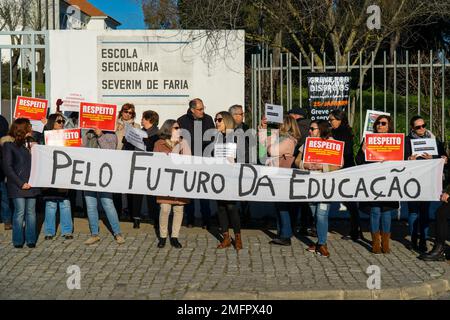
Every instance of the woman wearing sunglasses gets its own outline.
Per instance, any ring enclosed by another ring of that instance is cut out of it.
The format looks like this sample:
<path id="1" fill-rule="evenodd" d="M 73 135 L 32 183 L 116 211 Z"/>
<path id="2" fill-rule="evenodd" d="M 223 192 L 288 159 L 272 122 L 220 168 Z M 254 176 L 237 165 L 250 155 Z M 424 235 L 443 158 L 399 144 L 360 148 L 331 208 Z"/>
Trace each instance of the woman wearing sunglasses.
<path id="1" fill-rule="evenodd" d="M 217 135 L 215 140 L 214 157 L 226 158 L 231 163 L 237 162 L 237 155 L 238 147 L 235 136 L 233 135 L 236 125 L 232 116 L 228 111 L 222 111 L 217 113 L 214 120 L 217 131 Z M 229 231 L 230 226 L 233 230 L 235 238 L 234 242 L 236 251 L 241 250 L 243 247 L 241 235 L 241 223 L 236 201 L 217 200 L 218 209 L 217 213 L 220 227 L 222 232 L 222 240 L 217 247 L 219 249 L 223 249 L 231 246 L 232 240 Z"/>
<path id="2" fill-rule="evenodd" d="M 425 121 L 421 116 L 417 115 L 410 119 L 410 132 L 405 141 L 405 160 L 419 160 L 444 158 L 447 164 L 447 157 L 443 145 L 433 134 L 430 130 L 426 129 L 427 125 Z M 428 235 L 429 225 L 429 212 L 430 202 L 420 201 L 422 202 L 408 202 L 408 211 L 409 215 L 408 219 L 409 231 L 411 238 L 411 249 L 423 253 L 427 251 L 427 247 L 426 240 Z M 425 153 L 421 155 L 412 153 L 411 140 L 415 139 L 435 139 L 436 141 L 438 155 L 432 155 Z"/>
<path id="3" fill-rule="evenodd" d="M 297 123 L 295 119 L 288 115 L 284 115 L 283 121 L 278 130 L 271 130 L 270 136 L 268 136 L 267 129 L 267 122 L 263 120 L 258 134 L 259 138 L 260 144 L 267 149 L 267 154 L 271 157 L 266 160 L 266 165 L 271 166 L 285 168 L 291 168 L 295 159 L 293 155 L 298 141 L 301 137 L 300 131 Z M 290 211 L 292 207 L 292 203 L 286 202 L 277 202 L 275 203 L 277 214 L 278 235 L 268 243 L 276 245 L 290 246 L 293 234 L 290 215 Z"/>
<path id="4" fill-rule="evenodd" d="M 43 199 L 45 202 L 45 217 L 44 224 L 45 240 L 52 240 L 56 234 L 56 213 L 59 206 L 60 218 L 61 235 L 65 240 L 69 240 L 73 239 L 72 231 L 73 227 L 72 219 L 71 204 L 69 198 L 69 189 L 64 189 L 49 188 L 43 191 Z M 64 128 L 66 121 L 62 114 L 58 113 L 55 113 L 50 115 L 44 128 L 44 131 L 51 130 L 60 130 Z"/>
<path id="5" fill-rule="evenodd" d="M 328 222 L 328 217 L 331 204 L 328 202 L 316 203 L 310 203 L 310 208 L 315 219 L 318 239 L 316 244 L 313 244 L 306 249 L 307 251 L 315 253 L 321 256 L 328 257 L 330 256 L 327 246 Z M 303 163 L 304 145 L 299 148 L 299 153 L 295 160 L 296 167 L 305 170 L 320 172 L 328 172 L 340 169 L 340 167 L 326 164 L 308 163 Z M 330 127 L 328 122 L 324 120 L 316 120 L 311 122 L 309 129 L 309 137 L 320 138 L 324 140 L 333 140 Z"/>
<path id="6" fill-rule="evenodd" d="M 374 202 L 359 202 L 359 209 L 370 216 L 370 226 L 372 238 L 372 252 L 375 254 L 390 253 L 390 245 L 391 225 L 392 215 L 396 212 L 399 207 L 399 202 L 391 202 L 378 201 Z M 379 115 L 373 125 L 373 133 L 394 133 L 394 129 L 393 122 L 390 116 L 384 115 Z M 361 165 L 371 163 L 365 161 L 365 155 L 366 147 L 364 138 L 355 159 L 358 166 Z"/>
<path id="7" fill-rule="evenodd" d="M 184 212 L 184 206 L 189 203 L 189 199 L 181 198 L 167 197 L 157 196 L 157 201 L 160 205 L 159 228 L 160 236 L 158 244 L 158 248 L 164 248 L 168 234 L 169 215 L 172 210 L 173 212 L 172 231 L 170 237 L 170 243 L 175 248 L 182 248 L 182 245 L 178 242 L 179 233 L 182 223 Z M 187 142 L 180 135 L 180 127 L 176 120 L 171 119 L 166 120 L 159 131 L 159 139 L 155 143 L 153 151 L 156 152 L 173 153 L 185 155 L 191 155 L 191 151 Z"/>

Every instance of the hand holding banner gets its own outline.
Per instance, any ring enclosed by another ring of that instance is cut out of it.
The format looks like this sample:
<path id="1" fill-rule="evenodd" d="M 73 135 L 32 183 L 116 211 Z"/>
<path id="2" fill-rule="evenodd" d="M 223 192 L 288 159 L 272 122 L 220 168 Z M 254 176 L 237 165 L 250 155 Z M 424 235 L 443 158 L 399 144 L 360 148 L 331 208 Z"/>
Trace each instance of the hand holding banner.
<path id="1" fill-rule="evenodd" d="M 45 142 L 46 145 L 55 146 L 78 147 L 82 145 L 81 130 L 79 129 L 68 129 L 64 130 L 48 130 L 44 132 Z"/>
<path id="2" fill-rule="evenodd" d="M 326 164 L 338 166 L 342 166 L 343 162 L 343 157 L 344 147 L 345 143 L 341 141 L 329 139 L 325 140 L 321 138 L 308 137 L 305 142 L 304 163 L 313 163 Z"/>
<path id="3" fill-rule="evenodd" d="M 371 133 L 366 134 L 365 143 L 366 147 L 365 156 L 366 161 L 400 161 L 404 159 L 404 134 L 399 134 L 381 133 L 379 134 Z"/>
<path id="4" fill-rule="evenodd" d="M 20 118 L 27 118 L 31 120 L 39 120 L 43 119 L 47 117 L 48 101 L 49 100 L 34 98 L 19 96 L 17 96 L 16 101 L 14 117 L 15 119 Z"/>
<path id="5" fill-rule="evenodd" d="M 138 149 L 141 150 L 145 151 L 146 147 L 143 141 L 143 139 L 148 137 L 147 133 L 144 131 L 140 129 L 135 128 L 129 124 L 127 123 L 126 122 L 125 131 L 125 139 L 131 144 Z"/>
<path id="6" fill-rule="evenodd" d="M 438 156 L 439 154 L 437 148 L 436 139 L 411 139 L 412 154 L 416 154 L 420 156 L 424 155 L 426 153 L 433 156 Z"/>
<path id="7" fill-rule="evenodd" d="M 265 116 L 267 120 L 267 122 L 273 123 L 277 123 L 282 124 L 283 122 L 283 106 L 279 105 L 267 104 L 265 104 Z"/>
<path id="8" fill-rule="evenodd" d="M 98 103 L 80 102 L 80 116 L 79 118 L 80 128 L 87 129 L 92 129 L 97 128 L 101 130 L 108 131 L 115 131 L 116 129 L 117 105 L 102 104 Z"/>

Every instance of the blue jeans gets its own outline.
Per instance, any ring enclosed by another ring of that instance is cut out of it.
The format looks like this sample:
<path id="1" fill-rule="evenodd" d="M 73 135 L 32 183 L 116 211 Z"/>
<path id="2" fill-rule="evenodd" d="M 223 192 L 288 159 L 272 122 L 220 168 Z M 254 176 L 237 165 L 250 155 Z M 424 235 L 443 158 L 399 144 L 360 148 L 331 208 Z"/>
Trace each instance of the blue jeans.
<path id="1" fill-rule="evenodd" d="M 293 235 L 291 224 L 291 219 L 289 211 L 277 211 L 277 220 L 278 238 L 285 239 L 290 239 Z"/>
<path id="2" fill-rule="evenodd" d="M 391 226 L 392 214 L 397 210 L 390 210 L 382 212 L 380 207 L 371 207 L 370 212 L 370 223 L 371 233 L 375 233 L 380 231 L 386 233 L 390 233 L 391 231 Z"/>
<path id="3" fill-rule="evenodd" d="M 0 186 L 1 206 L 1 218 L 3 223 L 11 223 L 12 219 L 12 210 L 10 209 L 10 205 L 9 200 L 7 194 L 6 184 L 4 181 L 0 182 Z"/>
<path id="4" fill-rule="evenodd" d="M 23 223 L 25 219 L 25 240 L 27 244 L 35 244 L 37 239 L 36 238 L 37 235 L 36 230 L 36 214 L 35 210 L 36 200 L 35 198 L 13 198 L 14 205 L 13 224 L 13 228 L 12 237 L 13 245 L 20 246 L 24 244 L 24 232 Z"/>
<path id="5" fill-rule="evenodd" d="M 95 236 L 99 234 L 99 215 L 98 210 L 97 195 L 99 196 L 102 206 L 105 212 L 110 225 L 113 232 L 114 236 L 121 233 L 119 221 L 116 209 L 114 205 L 112 193 L 85 191 L 85 197 L 88 217 L 91 234 Z"/>
<path id="6" fill-rule="evenodd" d="M 328 227 L 328 219 L 330 208 L 330 203 L 310 203 L 310 207 L 312 212 L 314 219 L 315 217 L 318 240 L 318 245 L 324 245 L 327 243 Z"/>
<path id="7" fill-rule="evenodd" d="M 409 232 L 411 237 L 417 238 L 419 234 L 422 241 L 427 239 L 429 228 L 430 221 L 429 220 L 429 212 L 430 202 L 408 202 L 408 214 L 409 212 L 408 218 Z"/>
<path id="8" fill-rule="evenodd" d="M 71 205 L 68 199 L 56 201 L 46 201 L 45 208 L 45 218 L 44 225 L 45 235 L 50 236 L 55 236 L 56 232 L 56 214 L 59 203 L 60 215 L 61 235 L 71 234 L 73 228 L 71 212 Z"/>

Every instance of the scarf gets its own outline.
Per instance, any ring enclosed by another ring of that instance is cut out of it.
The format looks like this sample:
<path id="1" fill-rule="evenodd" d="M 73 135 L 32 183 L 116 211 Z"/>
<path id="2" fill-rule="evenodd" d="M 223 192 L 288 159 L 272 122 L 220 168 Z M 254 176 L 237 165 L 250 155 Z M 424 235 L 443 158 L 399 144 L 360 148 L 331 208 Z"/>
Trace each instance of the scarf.
<path id="1" fill-rule="evenodd" d="M 426 139 L 435 138 L 431 131 L 427 130 L 425 132 L 423 136 L 419 136 L 414 130 L 411 130 L 409 134 L 409 136 L 413 139 Z"/>

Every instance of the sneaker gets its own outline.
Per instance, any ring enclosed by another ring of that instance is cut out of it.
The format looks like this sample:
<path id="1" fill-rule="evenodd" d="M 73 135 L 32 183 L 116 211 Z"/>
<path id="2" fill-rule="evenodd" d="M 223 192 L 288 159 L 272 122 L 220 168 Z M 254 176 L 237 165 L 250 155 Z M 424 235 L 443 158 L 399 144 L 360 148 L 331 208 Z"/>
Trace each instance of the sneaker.
<path id="1" fill-rule="evenodd" d="M 83 243 L 86 245 L 91 245 L 96 243 L 100 241 L 100 238 L 97 234 L 96 236 L 92 236 Z"/>
<path id="2" fill-rule="evenodd" d="M 312 253 L 314 253 L 316 252 L 316 245 L 314 244 L 311 245 L 305 250 Z"/>
<path id="3" fill-rule="evenodd" d="M 32 243 L 26 245 L 28 246 L 26 247 L 31 248 L 35 248 L 36 246 L 36 244 Z"/>
<path id="4" fill-rule="evenodd" d="M 327 249 L 327 246 L 325 245 L 318 245 L 318 247 L 316 249 L 316 253 L 320 256 L 329 257 L 330 255 Z"/>
<path id="5" fill-rule="evenodd" d="M 14 248 L 21 249 L 19 248 L 23 248 L 23 245 L 14 245 Z"/>
<path id="6" fill-rule="evenodd" d="M 117 243 L 118 244 L 120 245 L 125 243 L 125 240 L 122 235 L 119 234 L 115 236 L 115 239 Z"/>
<path id="7" fill-rule="evenodd" d="M 44 239 L 47 240 L 53 240 L 53 236 L 49 235 L 46 235 Z"/>
<path id="8" fill-rule="evenodd" d="M 67 234 L 63 236 L 65 240 L 70 240 L 74 239 L 73 235 L 71 234 Z"/>

